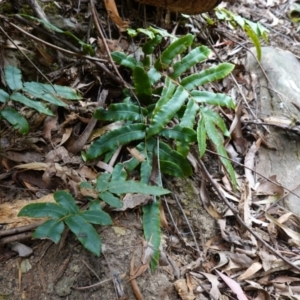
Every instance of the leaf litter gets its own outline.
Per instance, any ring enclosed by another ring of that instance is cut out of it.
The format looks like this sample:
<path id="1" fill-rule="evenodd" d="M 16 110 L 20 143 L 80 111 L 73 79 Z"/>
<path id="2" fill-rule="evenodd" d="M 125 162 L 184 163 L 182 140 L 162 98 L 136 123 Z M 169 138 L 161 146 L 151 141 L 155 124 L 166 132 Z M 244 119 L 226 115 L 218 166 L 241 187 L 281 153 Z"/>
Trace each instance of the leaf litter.
<path id="1" fill-rule="evenodd" d="M 259 180 L 253 170 L 256 154 L 260 146 L 258 135 L 254 127 L 249 128 L 245 121 L 255 117 L 255 112 L 243 114 L 241 107 L 246 111 L 247 106 L 244 102 L 236 112 L 222 111 L 223 115 L 231 125 L 233 149 L 231 158 L 235 162 L 244 164 L 244 177 L 238 175 L 239 183 L 246 179 L 237 192 L 232 191 L 230 184 L 226 184 L 226 174 L 212 153 L 203 158 L 213 181 L 209 181 L 197 159 L 193 157 L 197 180 L 192 182 L 194 191 L 187 190 L 188 182 L 175 179 L 172 192 L 179 195 L 183 205 L 183 211 L 176 210 L 176 202 L 173 197 L 167 196 L 165 201 L 172 209 L 166 210 L 165 221 L 166 235 L 178 236 L 179 242 L 174 244 L 165 239 L 162 251 L 170 258 L 167 266 L 161 267 L 150 277 L 146 274 L 149 269 L 148 244 L 138 245 L 133 242 L 142 237 L 139 207 L 152 200 L 144 196 L 126 194 L 123 200 L 125 204 L 122 209 L 125 215 L 114 213 L 114 224 L 124 229 L 125 242 L 110 231 L 102 240 L 107 243 L 106 257 L 122 275 L 119 281 L 124 281 L 126 294 L 131 295 L 127 282 L 135 282 L 133 289 L 137 299 L 150 299 L 153 292 L 167 300 L 168 288 L 172 290 L 168 299 L 229 299 L 228 295 L 242 299 L 266 299 L 299 298 L 300 291 L 298 286 L 299 276 L 299 217 L 292 214 L 278 204 L 278 199 L 284 196 L 284 188 L 277 183 L 276 176 Z M 5 232 L 12 240 L 23 227 L 37 221 L 17 218 L 17 214 L 26 202 L 53 202 L 52 190 L 68 189 L 80 200 L 85 191 L 78 188 L 81 182 L 95 179 L 100 169 L 111 173 L 109 160 L 98 166 L 85 164 L 78 153 L 94 138 L 114 128 L 121 128 L 123 123 L 112 124 L 99 128 L 84 138 L 84 143 L 71 152 L 73 145 L 92 119 L 92 114 L 79 102 L 78 111 L 72 114 L 67 109 L 49 122 L 26 108 L 22 113 L 30 119 L 31 131 L 27 137 L 18 136 L 5 125 L 1 129 L 1 171 L 9 176 L 1 178 L 0 205 L 0 223 L 4 225 L 0 233 L 0 244 L 3 248 Z M 57 83 L 79 87 L 91 106 L 95 100 L 89 94 L 90 90 L 101 81 L 108 89 L 108 101 L 117 101 L 119 94 L 111 85 L 117 77 L 108 70 L 111 81 L 102 79 L 98 70 L 93 69 L 91 61 L 85 61 L 79 68 L 75 63 L 70 66 L 64 65 L 60 72 L 51 74 Z M 285 38 L 279 40 L 276 31 L 281 31 L 282 23 L 289 25 L 287 18 L 278 18 L 278 7 L 283 6 L 283 2 L 245 1 L 242 6 L 229 6 L 244 17 L 254 16 L 254 21 L 259 20 L 271 30 L 269 41 L 280 45 L 292 43 L 284 31 Z M 217 40 L 211 37 L 219 57 L 226 61 L 233 60 L 237 64 L 243 65 L 244 48 L 239 44 L 247 39 L 242 31 L 234 28 L 228 23 L 217 23 Z M 239 90 L 229 78 L 215 84 L 214 89 L 219 90 L 226 89 L 238 98 L 247 97 L 250 103 L 256 99 L 252 89 L 256 83 L 242 70 L 233 75 L 243 87 Z M 72 270 L 79 282 L 87 273 L 92 282 L 90 271 L 76 271 L 82 265 L 65 257 L 59 276 L 72 276 Z M 128 25 L 117 14 L 114 1 L 107 1 L 106 6 L 112 19 L 121 31 Z M 193 219 L 193 214 L 203 205 L 202 214 L 216 221 L 218 227 L 207 229 L 203 221 Z M 41 261 L 46 258 L 47 247 L 54 248 L 51 244 L 29 241 Z M 31 287 L 35 284 L 23 275 L 22 280 L 17 278 L 19 288 L 27 290 L 29 300 L 35 298 Z M 146 281 L 154 281 L 158 273 L 164 274 L 168 284 L 162 287 L 158 284 L 149 292 Z M 105 270 L 104 278 L 113 277 L 108 263 L 97 262 L 91 257 L 87 256 L 95 265 L 99 273 Z M 129 43 L 121 43 L 108 38 L 110 51 L 121 48 L 126 52 L 130 51 Z M 139 250 L 142 258 L 137 267 L 132 263 L 131 270 L 127 271 L 130 263 L 129 255 Z M 121 149 L 125 158 L 131 156 L 143 160 L 143 155 L 137 151 Z M 52 281 L 49 277 L 43 286 L 56 296 L 67 297 L 64 290 L 51 290 L 47 285 Z M 124 265 L 113 260 L 112 255 L 120 259 L 114 243 L 125 253 Z M 12 262 L 6 259 L 5 248 L 0 260 L 4 269 Z M 198 18 L 189 19 L 190 27 L 199 30 Z M 18 291 L 7 292 L 6 286 L 0 286 L 0 293 L 11 293 L 16 300 Z M 227 207 L 221 200 L 220 193 L 237 208 Z M 54 54 L 37 49 L 49 62 Z M 77 251 L 77 259 L 84 255 L 74 241 L 70 240 Z M 174 284 L 180 298 L 174 293 L 172 279 L 181 276 Z M 23 47 L 27 44 L 16 35 L 14 39 Z M 109 288 L 105 299 L 117 299 L 117 295 L 111 296 Z M 72 250 L 66 245 L 61 251 L 65 255 Z M 97 65 L 103 73 L 105 69 L 104 61 Z M 291 264 L 282 261 L 278 254 L 283 255 Z M 54 259 L 59 264 L 59 258 L 48 256 L 49 260 Z M 280 122 L 285 129 L 292 125 Z M 113 26 L 103 21 L 106 28 Z M 251 131 L 252 140 L 245 128 Z M 49 268 L 46 260 L 43 268 Z M 189 219 L 190 227 L 184 221 Z M 245 225 L 241 227 L 240 218 Z M 101 49 L 105 43 L 101 40 Z M 10 274 L 7 268 L 4 274 Z M 3 59 L 8 62 L 8 55 Z M 236 165 L 235 172 L 240 171 Z M 130 233 L 134 238 L 129 240 Z M 266 118 L 264 122 L 272 122 Z M 144 282 L 143 276 L 148 276 Z M 265 243 L 273 248 L 268 248 Z"/>

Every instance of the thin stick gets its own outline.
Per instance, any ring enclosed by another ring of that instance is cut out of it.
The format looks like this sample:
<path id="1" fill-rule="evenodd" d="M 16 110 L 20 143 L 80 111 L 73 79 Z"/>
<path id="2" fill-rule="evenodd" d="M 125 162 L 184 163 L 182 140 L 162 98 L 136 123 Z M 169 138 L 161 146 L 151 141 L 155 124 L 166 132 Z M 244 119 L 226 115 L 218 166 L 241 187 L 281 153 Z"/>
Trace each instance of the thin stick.
<path id="1" fill-rule="evenodd" d="M 199 257 L 202 258 L 202 256 L 197 240 L 193 231 L 190 224 L 188 219 L 185 213 L 184 212 L 184 211 L 176 194 L 174 194 L 175 199 L 178 206 L 180 208 L 181 212 L 183 215 L 188 226 L 194 240 Z"/>
<path id="2" fill-rule="evenodd" d="M 212 178 L 202 160 L 198 160 L 201 168 L 205 174 L 205 175 L 209 180 L 219 196 L 224 202 L 227 206 L 232 212 L 241 226 L 248 231 L 258 240 L 275 255 L 292 267 L 300 271 L 300 267 L 296 265 L 292 262 L 286 258 L 280 253 L 267 243 L 257 234 L 250 228 L 246 225 L 240 216 L 238 211 L 227 199 L 223 194 L 216 183 Z"/>

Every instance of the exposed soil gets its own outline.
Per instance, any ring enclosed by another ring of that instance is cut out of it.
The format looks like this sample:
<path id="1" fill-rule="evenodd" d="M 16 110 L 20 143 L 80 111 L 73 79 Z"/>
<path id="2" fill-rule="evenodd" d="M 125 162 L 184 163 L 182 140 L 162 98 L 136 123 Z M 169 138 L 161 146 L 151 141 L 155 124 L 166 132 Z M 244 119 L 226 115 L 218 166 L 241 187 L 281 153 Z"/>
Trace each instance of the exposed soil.
<path id="1" fill-rule="evenodd" d="M 135 265 L 140 266 L 143 249 L 143 234 L 140 208 L 123 212 L 111 212 L 114 224 L 112 227 L 98 227 L 103 245 L 103 253 L 99 258 L 86 251 L 70 232 L 65 234 L 65 238 L 57 245 L 50 241 L 26 239 L 22 242 L 33 249 L 33 254 L 28 258 L 20 258 L 5 245 L 0 246 L 0 299 L 104 299 L 136 299 L 129 281 L 130 262 L 134 254 Z M 230 250 L 231 244 L 223 240 L 216 219 L 211 216 L 215 212 L 222 214 L 227 210 L 224 203 L 220 200 L 212 187 L 208 184 L 209 198 L 215 209 L 211 209 L 200 195 L 201 184 L 205 178 L 200 170 L 196 170 L 194 176 L 188 179 L 177 179 L 165 178 L 165 186 L 174 193 L 162 200 L 168 226 L 163 228 L 163 251 L 167 257 L 152 274 L 149 268 L 136 281 L 145 300 L 156 299 L 172 300 L 179 299 L 214 299 L 206 292 L 211 288 L 207 280 L 204 286 L 207 290 L 193 295 L 180 296 L 174 285 L 178 279 L 187 279 L 187 285 L 193 289 L 198 285 L 187 271 L 210 273 L 220 258 L 217 253 Z M 31 115 L 31 133 L 26 139 L 19 137 L 4 123 L 1 129 L 1 147 L 6 151 L 0 167 L 0 203 L 10 203 L 21 199 L 26 200 L 37 199 L 57 189 L 68 189 L 75 192 L 71 182 L 53 177 L 50 183 L 42 185 L 40 178 L 43 173 L 37 171 L 29 174 L 34 178 L 29 182 L 36 183 L 35 187 L 24 185 L 24 179 L 11 168 L 23 161 L 12 160 L 8 151 L 26 151 L 26 140 L 41 139 L 28 146 L 29 152 L 33 152 L 32 144 L 41 156 L 45 158 L 53 147 L 42 141 L 44 134 L 41 129 L 44 119 L 37 115 Z M 255 0 L 226 4 L 227 8 L 253 21 L 259 21 L 270 30 L 268 35 L 271 46 L 289 50 L 300 58 L 299 37 L 296 33 L 296 27 L 286 16 L 291 3 Z M 202 18 L 194 17 L 186 22 L 189 26 L 179 25 L 177 34 L 187 33 L 191 28 L 198 31 L 198 42 L 214 46 L 220 58 L 243 66 L 247 47 L 253 45 L 240 29 L 232 29 L 220 22 L 213 27 L 201 31 L 205 26 Z M 121 99 L 122 89 L 119 84 L 89 62 L 73 59 L 68 63 L 63 58 L 64 76 L 60 73 L 57 83 L 67 85 L 74 83 L 79 77 L 83 84 L 91 84 L 91 88 L 85 90 L 85 97 L 95 99 L 100 85 L 109 90 L 108 103 Z M 158 18 L 156 9 L 149 7 L 145 10 L 146 19 L 137 19 L 136 16 L 142 16 L 144 7 L 137 4 L 123 3 L 119 1 L 118 6 L 125 18 L 130 20 L 133 28 L 142 27 L 143 21 L 167 27 L 169 31 L 173 30 L 179 17 L 172 14 L 170 24 L 166 25 Z M 112 48 L 133 48 L 144 41 L 132 40 L 124 35 L 122 41 L 116 42 L 120 35 L 115 26 L 108 19 L 102 3 L 96 3 L 105 34 L 112 42 Z M 79 3 L 60 3 L 63 10 L 58 12 L 69 20 L 76 17 L 79 27 L 78 35 L 83 35 L 89 24 L 87 17 L 88 5 L 86 1 L 82 1 L 78 15 L 75 11 Z M 19 66 L 27 80 L 36 80 L 37 74 L 34 68 L 15 51 L 5 49 L 3 57 L 5 64 L 14 62 Z M 206 156 L 205 164 L 215 179 L 220 180 L 219 163 L 214 156 Z M 43 72 L 54 76 L 43 57 L 36 52 L 31 55 Z M 241 240 L 248 237 L 229 216 L 227 220 L 232 231 L 228 235 L 240 233 Z M 18 36 L 18 31 L 8 32 L 14 35 L 13 40 L 20 39 L 25 47 L 34 50 L 36 43 Z M 80 155 L 76 154 L 69 163 L 70 168 L 79 170 L 83 165 Z M 224 299 L 235 299 L 236 295 L 222 283 L 219 288 L 224 294 Z M 62 137 L 62 132 L 54 132 L 52 138 L 53 145 L 58 145 Z M 221 85 L 224 90 L 230 90 L 233 83 L 225 80 Z M 78 112 L 81 118 L 90 118 L 91 114 L 87 109 L 84 113 Z M 252 295 L 254 299 L 271 299 L 257 297 L 262 293 L 255 290 Z M 131 80 L 127 70 L 121 70 L 125 80 Z M 58 111 L 58 116 L 62 118 L 71 113 Z M 222 42 L 231 46 L 223 47 Z M 176 199 L 181 203 L 181 211 Z M 267 285 L 265 292 L 271 287 Z M 56 55 L 51 52 L 52 58 Z M 8 13 L 7 6 L 4 11 Z"/>

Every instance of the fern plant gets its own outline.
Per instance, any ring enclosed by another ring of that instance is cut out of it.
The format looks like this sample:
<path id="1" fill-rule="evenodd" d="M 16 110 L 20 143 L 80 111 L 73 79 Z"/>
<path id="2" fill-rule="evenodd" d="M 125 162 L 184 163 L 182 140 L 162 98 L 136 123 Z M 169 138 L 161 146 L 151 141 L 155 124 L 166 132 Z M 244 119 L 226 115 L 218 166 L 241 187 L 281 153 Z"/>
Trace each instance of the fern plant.
<path id="1" fill-rule="evenodd" d="M 80 100 L 81 98 L 77 91 L 69 87 L 57 85 L 53 85 L 34 82 L 23 82 L 21 72 L 17 67 L 11 66 L 6 67 L 4 72 L 7 85 L 11 92 L 10 94 L 4 90 L 0 88 L 0 102 L 2 105 L 0 108 L 0 121 L 2 117 L 7 120 L 12 126 L 22 134 L 25 134 L 29 132 L 29 125 L 27 121 L 10 103 L 16 102 L 20 103 L 41 113 L 51 116 L 53 116 L 53 112 L 47 107 L 47 104 L 51 104 L 63 107 L 67 105 L 62 99 L 73 100 Z"/>
<path id="2" fill-rule="evenodd" d="M 53 242 L 58 243 L 65 228 L 66 224 L 86 249 L 98 256 L 100 255 L 101 247 L 101 240 L 95 228 L 90 224 L 105 225 L 111 225 L 112 221 L 110 217 L 106 212 L 102 211 L 99 201 L 91 202 L 88 210 L 80 211 L 80 210 L 71 194 L 65 191 L 58 191 L 54 193 L 55 203 L 36 203 L 30 204 L 22 208 L 18 215 L 19 217 L 43 218 L 47 217 L 50 218 L 36 229 L 33 235 L 34 238 L 47 238 L 52 240 Z"/>
<path id="3" fill-rule="evenodd" d="M 151 55 L 162 40 L 162 36 L 155 31 L 155 36 L 143 45 L 144 58 L 139 61 L 120 52 L 115 52 L 111 55 L 117 63 L 131 69 L 134 86 L 134 93 L 126 90 L 126 97 L 122 103 L 111 104 L 107 109 L 99 108 L 94 113 L 94 118 L 108 122 L 123 121 L 124 125 L 108 132 L 95 140 L 83 156 L 87 160 L 92 160 L 104 155 L 107 161 L 119 146 L 133 143 L 144 159 L 133 158 L 123 163 L 117 164 L 111 174 L 100 174 L 95 182 L 85 182 L 81 184 L 82 194 L 86 195 L 91 201 L 88 211 L 80 211 L 70 194 L 63 191 L 55 192 L 54 197 L 57 204 L 32 204 L 23 208 L 18 215 L 33 217 L 46 217 L 51 218 L 35 231 L 34 237 L 47 237 L 57 243 L 66 224 L 85 247 L 94 254 L 99 255 L 101 250 L 101 244 L 100 237 L 96 238 L 95 230 L 91 224 L 108 225 L 112 221 L 106 216 L 106 222 L 102 221 L 104 214 L 99 213 L 101 200 L 113 208 L 118 208 L 123 205 L 119 198 L 125 193 L 144 193 L 153 195 L 153 201 L 143 207 L 143 226 L 145 237 L 153 246 L 154 252 L 151 263 L 152 269 L 156 267 L 159 255 L 159 247 L 161 238 L 160 219 L 160 205 L 159 196 L 170 192 L 161 187 L 148 185 L 152 172 L 152 166 L 159 162 L 158 169 L 163 173 L 179 177 L 192 176 L 192 168 L 187 159 L 188 152 L 192 144 L 197 143 L 201 158 L 206 151 L 207 139 L 214 146 L 234 185 L 237 185 L 233 169 L 229 161 L 223 142 L 223 136 L 230 136 L 224 121 L 214 109 L 215 106 L 235 107 L 234 101 L 227 95 L 197 90 L 201 85 L 226 77 L 235 67 L 227 62 L 214 66 L 195 74 L 185 75 L 189 69 L 199 63 L 203 62 L 208 58 L 210 51 L 206 46 L 198 46 L 184 56 L 185 51 L 192 45 L 194 37 L 189 34 L 172 42 L 154 62 Z M 126 179 L 130 171 L 139 168 L 140 182 Z M 96 212 L 95 219 L 88 219 L 87 215 Z M 174 61 L 180 55 L 184 55 L 180 60 Z M 95 238 L 95 246 L 90 242 Z M 171 125 L 174 118 L 176 125 Z"/>
<path id="4" fill-rule="evenodd" d="M 92 160 L 104 155 L 104 160 L 108 160 L 119 146 L 134 143 L 136 148 L 145 159 L 141 160 L 133 158 L 122 164 L 127 172 L 139 168 L 141 183 L 148 183 L 152 172 L 152 166 L 157 160 L 159 164 L 159 170 L 163 173 L 178 177 L 192 176 L 192 168 L 187 158 L 191 145 L 197 143 L 201 158 L 206 151 L 207 141 L 211 143 L 219 154 L 222 162 L 230 177 L 234 187 L 237 186 L 234 170 L 228 159 L 228 155 L 224 146 L 224 136 L 230 136 L 224 121 L 214 109 L 217 105 L 233 109 L 235 105 L 233 100 L 225 94 L 215 93 L 197 89 L 202 85 L 224 78 L 234 69 L 234 65 L 227 63 L 222 63 L 191 75 L 186 74 L 189 69 L 207 59 L 210 53 L 209 47 L 203 46 L 196 47 L 185 55 L 188 47 L 192 46 L 194 36 L 189 34 L 176 40 L 169 45 L 156 60 L 152 62 L 154 50 L 162 42 L 162 36 L 155 31 L 154 37 L 144 44 L 143 49 L 144 57 L 139 61 L 132 57 L 120 52 L 113 52 L 112 56 L 115 62 L 124 67 L 131 69 L 134 87 L 133 92 L 127 90 L 125 100 L 121 103 L 111 104 L 107 109 L 99 108 L 94 112 L 94 117 L 99 120 L 110 122 L 123 121 L 124 125 L 108 132 L 95 140 L 83 156 L 87 160 Z M 150 242 L 155 249 L 159 249 L 161 235 L 160 230 L 160 202 L 157 200 L 143 207 L 143 227 L 146 240 Z M 152 260 L 152 268 L 156 267 L 159 251 L 155 250 Z M 176 125 L 172 125 L 172 119 L 176 119 Z M 181 59 L 175 59 L 181 55 Z"/>
<path id="5" fill-rule="evenodd" d="M 47 238 L 52 240 L 53 242 L 58 243 L 66 226 L 70 229 L 85 248 L 97 256 L 101 254 L 101 239 L 95 228 L 91 224 L 104 226 L 113 224 L 111 218 L 101 207 L 101 202 L 104 202 L 113 208 L 120 208 L 123 204 L 119 199 L 121 194 L 128 193 L 135 193 L 150 194 L 155 196 L 159 196 L 170 193 L 169 191 L 160 187 L 148 185 L 137 181 L 127 180 L 127 176 L 122 164 L 116 165 L 112 174 L 105 173 L 98 176 L 95 186 L 89 182 L 83 182 L 80 187 L 84 194 L 90 194 L 90 201 L 88 210 L 80 210 L 71 194 L 65 191 L 58 191 L 54 193 L 54 197 L 55 203 L 35 203 L 27 205 L 20 210 L 18 216 L 36 218 L 49 218 L 45 222 L 36 229 L 33 235 L 34 238 Z M 151 228 L 160 233 L 159 223 L 157 226 Z M 90 190 L 89 193 L 83 191 Z"/>
<path id="6" fill-rule="evenodd" d="M 93 116 L 98 120 L 113 121 L 126 121 L 125 125 L 109 132 L 97 139 L 93 143 L 84 155 L 87 160 L 91 160 L 109 152 L 113 152 L 117 147 L 136 141 L 137 149 L 142 152 L 150 161 L 154 153 L 159 156 L 161 172 L 175 176 L 188 176 L 192 175 L 192 169 L 186 158 L 192 144 L 197 142 L 201 158 L 204 154 L 207 146 L 207 139 L 211 141 L 219 155 L 221 160 L 230 176 L 234 186 L 236 186 L 236 181 L 233 169 L 229 161 L 223 142 L 223 136 L 230 136 L 223 119 L 213 110 L 213 106 L 223 106 L 231 108 L 235 107 L 234 101 L 228 95 L 198 90 L 201 85 L 224 78 L 233 70 L 234 65 L 229 63 L 222 63 L 195 74 L 184 76 L 190 68 L 204 61 L 208 58 L 210 51 L 206 46 L 200 46 L 195 48 L 175 63 L 175 58 L 186 51 L 193 43 L 194 36 L 189 34 L 174 41 L 161 55 L 155 62 L 151 63 L 151 56 L 156 46 L 160 44 L 162 37 L 157 35 L 143 46 L 144 58 L 140 61 L 120 52 L 111 53 L 113 58 L 118 64 L 131 69 L 134 85 L 134 91 L 138 101 L 132 96 L 125 97 L 123 103 L 111 104 L 108 109 L 98 108 Z M 141 162 L 133 158 L 127 165 L 129 170 L 136 168 Z M 168 126 L 174 117 L 179 123 L 175 126 Z M 167 140 L 175 140 L 176 150 L 171 148 L 172 142 L 166 143 Z M 157 145 L 156 137 L 161 137 Z M 147 178 L 141 178 L 147 183 Z"/>

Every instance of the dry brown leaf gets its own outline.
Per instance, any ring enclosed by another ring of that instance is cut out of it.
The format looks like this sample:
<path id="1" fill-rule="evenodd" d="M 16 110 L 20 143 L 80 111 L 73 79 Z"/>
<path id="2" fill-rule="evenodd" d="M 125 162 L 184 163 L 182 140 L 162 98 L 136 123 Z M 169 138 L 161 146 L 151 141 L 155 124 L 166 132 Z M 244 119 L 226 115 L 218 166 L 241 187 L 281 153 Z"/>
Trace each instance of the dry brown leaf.
<path id="1" fill-rule="evenodd" d="M 241 159 L 242 160 L 238 153 L 235 149 L 232 144 L 228 144 L 226 147 L 226 151 L 228 154 L 230 158 L 233 162 L 241 163 Z"/>
<path id="2" fill-rule="evenodd" d="M 239 202 L 240 201 L 238 197 L 234 196 L 234 195 L 229 193 L 225 190 L 223 189 L 222 185 L 217 182 L 215 182 L 222 193 L 223 193 L 224 197 L 225 197 L 235 202 Z"/>
<path id="3" fill-rule="evenodd" d="M 210 200 L 210 197 L 206 187 L 206 181 L 204 180 L 201 181 L 200 193 L 200 197 L 205 208 L 208 213 L 215 219 L 221 219 L 222 217 L 219 213 L 213 206 Z"/>
<path id="4" fill-rule="evenodd" d="M 194 300 L 196 297 L 193 292 L 189 290 L 185 279 L 179 279 L 173 283 L 177 292 L 181 298 L 183 300 Z"/>
<path id="5" fill-rule="evenodd" d="M 139 151 L 135 148 L 131 148 L 127 147 L 127 149 L 131 155 L 133 157 L 137 159 L 140 163 L 144 161 L 145 161 L 145 156 Z"/>
<path id="6" fill-rule="evenodd" d="M 72 127 L 67 127 L 63 129 L 65 130 L 64 131 L 61 141 L 58 146 L 60 146 L 64 144 L 70 137 L 72 133 L 73 129 Z"/>
<path id="7" fill-rule="evenodd" d="M 143 241 L 144 253 L 143 251 L 142 264 L 145 265 L 149 265 L 151 257 L 152 257 L 154 252 L 153 247 L 153 245 L 149 242 Z"/>
<path id="8" fill-rule="evenodd" d="M 263 287 L 259 284 L 256 282 L 249 280 L 244 280 L 251 285 L 253 287 L 257 289 L 263 289 Z"/>
<path id="9" fill-rule="evenodd" d="M 228 231 L 225 230 L 226 224 L 226 220 L 224 219 L 218 219 L 217 221 L 219 225 L 221 233 L 222 238 L 226 241 L 230 243 L 232 243 L 236 245 L 241 246 L 245 243 L 245 240 L 241 239 L 240 237 L 236 235 L 236 233 Z M 247 242 L 248 244 L 250 243 L 248 242 Z"/>
<path id="10" fill-rule="evenodd" d="M 80 188 L 80 193 L 81 191 L 82 196 L 86 197 L 90 197 L 94 199 L 97 199 L 98 197 L 98 192 L 96 190 L 88 188 L 82 187 L 84 188 Z"/>
<path id="11" fill-rule="evenodd" d="M 242 110 L 243 106 L 241 101 L 236 109 L 236 113 L 234 118 L 230 127 L 230 129 L 232 140 L 236 149 L 238 153 L 244 156 L 247 150 L 248 146 L 248 141 L 243 137 L 241 122 Z"/>
<path id="12" fill-rule="evenodd" d="M 119 40 L 107 39 L 105 39 L 105 42 L 110 52 L 118 51 L 122 51 L 122 50 L 119 46 Z M 99 53 L 101 57 L 105 56 L 106 50 L 106 48 L 104 42 L 103 43 L 102 39 L 98 38 L 97 41 L 99 48 Z"/>
<path id="13" fill-rule="evenodd" d="M 271 299 L 269 293 L 262 288 L 260 288 L 258 292 L 256 297 L 252 300 L 269 300 Z"/>
<path id="14" fill-rule="evenodd" d="M 285 284 L 273 283 L 274 288 L 278 289 L 278 294 L 279 292 L 280 296 L 285 296 L 291 299 L 296 299 L 300 300 L 300 296 L 299 295 L 297 296 L 293 294 L 296 293 L 300 294 L 300 287 L 298 286 L 292 286 Z"/>
<path id="15" fill-rule="evenodd" d="M 225 252 L 218 252 L 217 254 L 219 257 L 219 263 L 212 269 L 220 268 L 226 265 L 226 263 L 227 265 L 229 261 L 228 257 Z"/>
<path id="16" fill-rule="evenodd" d="M 59 147 L 55 149 L 48 152 L 45 159 L 46 162 L 57 162 L 64 161 L 62 162 L 66 164 L 68 163 L 72 163 L 72 160 L 67 149 L 63 146 L 59 146 Z"/>
<path id="17" fill-rule="evenodd" d="M 273 116 L 268 117 L 263 119 L 264 123 L 271 124 L 269 125 L 274 125 L 284 129 L 288 129 L 292 127 L 293 125 L 293 120 L 285 118 Z"/>
<path id="18" fill-rule="evenodd" d="M 293 277 L 285 275 L 281 275 L 269 281 L 272 282 L 280 283 L 295 282 L 299 282 L 300 280 L 300 278 L 296 277 Z"/>
<path id="19" fill-rule="evenodd" d="M 250 188 L 253 188 L 255 185 L 255 180 L 253 175 L 252 170 L 254 170 L 255 155 L 259 148 L 258 144 L 257 142 L 252 144 L 249 150 L 245 156 L 245 162 L 244 160 L 245 170 L 245 176 L 249 183 Z"/>
<path id="20" fill-rule="evenodd" d="M 55 130 L 57 130 L 58 126 L 57 119 L 58 121 L 58 117 L 57 115 L 55 116 L 47 116 L 44 121 L 43 128 L 43 135 L 45 139 L 50 141 L 52 136 L 51 137 L 51 132 Z"/>
<path id="21" fill-rule="evenodd" d="M 293 213 L 291 212 L 287 212 L 289 213 L 284 214 L 277 219 L 278 222 L 282 224 L 289 220 L 292 215 L 293 217 Z"/>
<path id="22" fill-rule="evenodd" d="M 211 285 L 210 294 L 213 298 L 214 299 L 219 299 L 221 295 L 220 291 L 219 290 L 218 285 L 220 284 L 218 280 L 218 277 L 212 274 L 201 272 L 199 272 L 207 278 Z"/>
<path id="23" fill-rule="evenodd" d="M 252 276 L 259 271 L 262 267 L 262 265 L 258 262 L 253 263 L 243 274 L 242 274 L 236 279 L 240 281 L 241 281 L 246 279 Z"/>
<path id="24" fill-rule="evenodd" d="M 136 271 L 134 263 L 134 254 L 133 254 L 131 259 L 130 266 L 130 281 L 132 288 L 132 289 L 137 300 L 144 300 L 144 298 L 139 288 L 136 280 L 134 276 L 135 276 Z"/>
<path id="25" fill-rule="evenodd" d="M 167 230 L 169 232 L 171 232 L 171 230 L 169 226 L 168 221 L 167 221 L 165 213 L 164 208 L 161 204 L 160 207 L 160 222 L 161 226 Z"/>
<path id="26" fill-rule="evenodd" d="M 238 283 L 234 280 L 222 273 L 217 270 L 216 271 L 223 280 L 237 296 L 238 300 L 248 300 L 248 299 L 241 288 L 240 284 Z"/>
<path id="27" fill-rule="evenodd" d="M 197 173 L 198 169 L 198 159 L 200 158 L 196 158 L 190 151 L 187 156 L 187 160 L 189 161 L 193 168 L 195 173 Z"/>
<path id="28" fill-rule="evenodd" d="M 17 162 L 23 162 L 27 163 L 34 162 L 38 162 L 42 160 L 42 155 L 38 153 L 29 151 L 24 152 L 10 151 L 6 151 L 6 152 L 2 154 L 2 155 L 10 160 Z"/>
<path id="29" fill-rule="evenodd" d="M 269 236 L 269 240 L 270 238 L 274 245 L 278 244 L 277 243 L 277 240 L 278 232 L 277 228 L 274 223 L 269 223 L 267 227 L 268 232 Z"/>
<path id="30" fill-rule="evenodd" d="M 123 121 L 118 121 L 102 127 L 93 131 L 91 135 L 88 140 L 88 142 L 90 142 L 99 137 L 103 135 L 109 131 L 112 131 L 120 128 L 123 127 L 125 122 Z"/>
<path id="31" fill-rule="evenodd" d="M 241 189 L 241 197 L 240 201 L 238 205 L 238 210 L 246 225 L 250 227 L 251 227 L 252 223 L 252 217 L 250 212 L 250 208 L 252 196 L 251 189 L 248 183 L 246 181 Z"/>
<path id="32" fill-rule="evenodd" d="M 122 19 L 119 15 L 116 5 L 115 0 L 104 0 L 104 3 L 108 14 L 111 19 L 115 24 L 121 32 L 125 32 L 129 25 L 129 22 L 127 21 L 122 20 Z"/>
<path id="33" fill-rule="evenodd" d="M 269 180 L 263 179 L 259 182 L 259 185 L 255 187 L 256 194 L 259 195 L 276 195 L 280 196 L 280 197 L 284 195 L 284 189 L 277 180 L 277 176 L 275 175 L 273 175 L 269 177 Z"/>
<path id="34" fill-rule="evenodd" d="M 267 212 L 265 215 L 267 219 L 271 222 L 275 224 L 283 230 L 284 230 L 287 235 L 299 243 L 300 243 L 300 235 L 299 233 L 294 231 L 286 226 L 287 225 L 282 224 L 279 222 L 269 214 Z"/>
<path id="35" fill-rule="evenodd" d="M 37 162 L 33 162 L 35 163 L 30 163 L 18 165 L 13 168 L 19 169 L 32 170 L 37 170 L 44 171 L 48 168 L 48 164 L 47 163 Z"/>
<path id="36" fill-rule="evenodd" d="M 31 183 L 24 180 L 21 180 L 24 185 L 28 190 L 32 192 L 36 192 L 38 191 L 37 187 L 33 187 L 36 186 L 40 187 L 41 185 L 42 184 L 38 184 L 38 182 L 34 181 L 36 182 L 31 182 Z M 37 180 L 40 182 L 42 180 Z"/>
<path id="37" fill-rule="evenodd" d="M 56 58 L 49 54 L 48 50 L 47 52 L 47 47 L 41 43 L 36 43 L 35 46 L 36 50 L 37 50 L 39 55 L 37 55 L 37 57 L 39 61 L 42 65 L 47 67 L 55 62 Z"/>
<path id="38" fill-rule="evenodd" d="M 198 257 L 197 260 L 194 260 L 190 263 L 181 267 L 181 274 L 183 274 L 187 273 L 187 272 L 192 270 L 199 269 L 199 268 L 201 265 L 202 261 L 203 261 L 201 257 Z"/>
<path id="39" fill-rule="evenodd" d="M 264 271 L 267 271 L 271 270 L 274 265 L 274 263 L 277 259 L 277 257 L 272 254 L 269 253 L 266 249 L 262 248 L 260 248 L 258 252 L 258 254 L 262 262 L 263 267 Z"/>
<path id="40" fill-rule="evenodd" d="M 83 165 L 85 166 L 83 166 L 78 170 L 78 174 L 83 178 L 90 179 L 88 180 L 93 180 L 97 178 L 97 173 L 90 168 L 90 167 Z"/>
<path id="41" fill-rule="evenodd" d="M 252 264 L 253 264 L 253 260 L 245 254 L 244 253 L 230 252 L 226 252 L 226 254 L 230 259 L 232 261 L 237 265 L 238 265 L 242 268 L 245 268 Z"/>
<path id="42" fill-rule="evenodd" d="M 28 200 L 19 200 L 14 203 L 9 202 L 1 204 L 0 205 L 0 223 L 3 224 L 7 224 L 6 229 L 14 228 L 31 224 L 32 224 L 44 219 L 35 219 L 23 217 L 19 217 L 17 216 L 20 210 L 25 206 L 29 204 L 35 203 L 54 202 L 53 194 L 48 195 L 36 200 L 26 201 Z"/>

